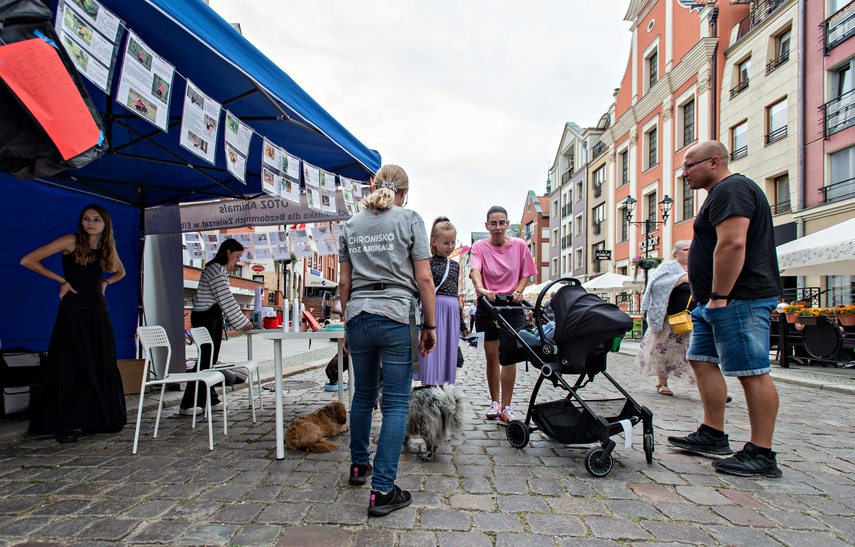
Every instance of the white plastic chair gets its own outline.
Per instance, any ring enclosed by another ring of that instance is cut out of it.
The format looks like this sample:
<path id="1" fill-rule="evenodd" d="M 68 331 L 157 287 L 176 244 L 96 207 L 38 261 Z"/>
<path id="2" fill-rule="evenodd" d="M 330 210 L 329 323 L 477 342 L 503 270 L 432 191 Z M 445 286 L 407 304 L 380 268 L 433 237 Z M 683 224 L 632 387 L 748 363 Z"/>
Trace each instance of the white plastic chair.
<path id="1" fill-rule="evenodd" d="M 253 360 L 230 363 L 222 363 L 214 364 L 209 362 L 209 369 L 219 371 L 233 369 L 245 369 L 248 380 L 249 396 L 252 412 L 252 417 L 254 424 L 256 421 L 256 415 L 255 400 L 253 396 L 254 389 L 253 376 L 254 371 L 258 382 L 258 397 L 260 409 L 263 412 L 263 404 L 261 396 L 261 388 L 260 373 L 257 362 Z M 210 344 L 213 350 L 213 341 L 207 328 L 203 327 L 191 328 L 191 335 L 195 344 L 196 344 L 200 355 L 202 346 L 206 344 Z M 213 351 L 209 353 L 211 362 L 213 360 Z"/>
<path id="2" fill-rule="evenodd" d="M 196 372 L 174 373 L 169 373 L 169 364 L 171 357 L 171 347 L 165 329 L 161 326 L 141 326 L 137 328 L 137 337 L 142 346 L 145 353 L 146 364 L 142 380 L 139 405 L 133 449 L 133 454 L 137 453 L 145 391 L 148 386 L 161 386 L 158 408 L 153 437 L 157 436 L 162 409 L 164 393 L 167 383 L 196 382 L 196 395 L 198 395 L 199 383 L 205 383 L 205 390 L 216 384 L 222 384 L 224 409 L 223 414 L 223 423 L 224 435 L 227 434 L 226 396 L 225 391 L 226 385 L 224 376 L 221 372 L 210 370 Z M 166 359 L 164 368 L 165 372 L 162 378 L 154 377 L 150 380 L 146 371 L 155 372 L 153 348 L 163 347 L 167 348 Z M 209 449 L 213 451 L 213 436 L 212 413 L 210 409 L 210 397 L 207 396 L 205 409 L 208 419 Z M 196 408 L 194 404 L 192 428 L 196 427 Z"/>

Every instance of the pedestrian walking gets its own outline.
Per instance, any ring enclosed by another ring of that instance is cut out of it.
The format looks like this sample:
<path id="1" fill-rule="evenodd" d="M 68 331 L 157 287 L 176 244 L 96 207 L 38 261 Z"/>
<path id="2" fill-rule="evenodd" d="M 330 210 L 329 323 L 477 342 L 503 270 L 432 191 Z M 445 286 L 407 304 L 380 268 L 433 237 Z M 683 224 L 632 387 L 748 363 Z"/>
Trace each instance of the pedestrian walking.
<path id="1" fill-rule="evenodd" d="M 727 435 L 724 431 L 724 418 L 727 389 L 724 376 L 738 377 L 745 394 L 750 422 L 750 441 L 732 456 L 714 461 L 712 465 L 718 472 L 743 476 L 781 477 L 782 473 L 777 464 L 776 453 L 771 450 L 778 408 L 778 394 L 770 375 L 770 317 L 782 292 L 774 238 L 771 212 L 766 196 L 756 183 L 744 176 L 729 172 L 727 150 L 719 141 L 706 141 L 693 146 L 684 155 L 682 174 L 692 190 L 705 189 L 708 194 L 694 222 L 688 269 L 693 298 L 698 304 L 691 315 L 694 324 L 687 357 L 694 371 L 703 407 L 703 420 L 698 430 L 684 437 L 668 437 L 668 442 L 678 448 L 706 455 L 727 455 L 732 453 Z"/>

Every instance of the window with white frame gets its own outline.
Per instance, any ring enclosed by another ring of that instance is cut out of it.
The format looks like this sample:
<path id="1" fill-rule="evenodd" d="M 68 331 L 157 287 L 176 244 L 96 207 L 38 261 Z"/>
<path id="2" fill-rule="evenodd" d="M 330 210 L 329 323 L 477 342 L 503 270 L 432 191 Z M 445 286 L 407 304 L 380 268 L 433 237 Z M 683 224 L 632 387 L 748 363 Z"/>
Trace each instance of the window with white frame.
<path id="1" fill-rule="evenodd" d="M 855 124 L 855 57 L 830 72 L 831 80 L 830 90 L 831 94 L 830 99 L 825 108 L 826 112 L 826 132 L 829 136 Z"/>
<path id="2" fill-rule="evenodd" d="M 551 264 L 551 273 L 550 271 L 551 276 L 558 276 L 560 275 L 558 259 L 557 257 L 556 257 L 552 259 Z"/>
<path id="3" fill-rule="evenodd" d="M 575 183 L 575 197 L 577 201 L 579 201 L 583 199 L 585 194 L 584 195 L 584 191 L 583 182 L 580 180 Z"/>
<path id="4" fill-rule="evenodd" d="M 605 203 L 602 203 L 592 209 L 592 227 L 593 235 L 600 235 L 602 231 L 603 222 L 605 221 L 606 214 L 606 210 Z"/>
<path id="5" fill-rule="evenodd" d="M 597 198 L 601 197 L 602 193 L 603 186 L 606 180 L 606 166 L 602 165 L 594 171 L 593 176 L 593 197 Z"/>
<path id="6" fill-rule="evenodd" d="M 780 140 L 787 136 L 787 99 L 786 97 L 767 107 L 767 132 L 765 138 L 765 143 L 770 144 Z"/>
<path id="7" fill-rule="evenodd" d="M 648 90 L 656 84 L 658 80 L 658 47 L 656 47 L 646 56 L 644 64 L 645 66 L 647 88 Z"/>
<path id="8" fill-rule="evenodd" d="M 552 230 L 552 237 L 550 238 L 551 244 L 552 247 L 556 247 L 559 243 L 558 230 L 558 228 L 556 228 Z"/>
<path id="9" fill-rule="evenodd" d="M 791 28 L 788 28 L 772 38 L 772 51 L 770 56 L 772 60 L 767 63 L 766 70 L 767 75 L 789 60 L 790 48 L 792 33 Z"/>
<path id="10" fill-rule="evenodd" d="M 681 177 L 680 180 L 680 184 L 682 191 L 682 219 L 683 221 L 691 219 L 695 216 L 695 192 L 690 187 L 685 178 Z"/>
<path id="11" fill-rule="evenodd" d="M 775 202 L 772 208 L 773 214 L 779 214 L 791 211 L 790 194 L 790 187 L 788 174 L 786 172 L 785 174 L 778 176 L 773 179 L 773 189 L 775 198 Z"/>
<path id="12" fill-rule="evenodd" d="M 584 228 L 584 218 L 582 214 L 578 214 L 574 219 L 574 233 L 577 235 L 582 235 Z"/>
<path id="13" fill-rule="evenodd" d="M 731 132 L 731 160 L 736 160 L 746 156 L 748 153 L 747 119 L 732 127 Z"/>
<path id="14" fill-rule="evenodd" d="M 654 167 L 658 164 L 658 128 L 654 125 L 652 128 L 645 132 L 644 137 L 644 144 L 646 151 L 647 169 Z"/>
<path id="15" fill-rule="evenodd" d="M 620 154 L 620 164 L 621 174 L 619 178 L 619 187 L 629 183 L 629 153 L 628 149 L 624 149 Z"/>
<path id="16" fill-rule="evenodd" d="M 695 102 L 693 98 L 685 103 L 680 108 L 681 119 L 682 125 L 682 138 L 681 147 L 685 147 L 695 141 Z"/>
<path id="17" fill-rule="evenodd" d="M 658 206 L 657 193 L 658 192 L 654 191 L 650 193 L 645 195 L 644 199 L 646 203 L 646 212 L 645 210 L 647 220 L 652 221 L 657 221 Z"/>
<path id="18" fill-rule="evenodd" d="M 749 78 L 750 74 L 751 58 L 749 57 L 734 66 L 733 86 L 730 90 L 730 98 L 732 99 L 744 90 L 749 87 Z"/>
<path id="19" fill-rule="evenodd" d="M 582 248 L 576 248 L 574 253 L 575 261 L 575 269 L 580 269 L 584 268 L 584 254 Z"/>
<path id="20" fill-rule="evenodd" d="M 823 188 L 826 202 L 832 202 L 855 197 L 855 146 L 835 152 L 830 155 L 831 169 L 831 177 L 829 186 Z"/>
<path id="21" fill-rule="evenodd" d="M 619 236 L 618 242 L 624 242 L 628 241 L 629 237 L 629 222 L 626 217 L 626 209 L 627 208 L 623 207 L 619 209 L 618 208 Z"/>

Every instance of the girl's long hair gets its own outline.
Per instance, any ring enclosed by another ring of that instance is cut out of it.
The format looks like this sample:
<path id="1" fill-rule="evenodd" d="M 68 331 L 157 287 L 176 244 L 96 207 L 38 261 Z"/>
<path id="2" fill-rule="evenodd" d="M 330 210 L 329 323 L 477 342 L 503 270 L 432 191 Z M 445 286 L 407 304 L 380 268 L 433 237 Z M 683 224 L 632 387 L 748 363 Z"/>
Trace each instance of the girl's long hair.
<path id="1" fill-rule="evenodd" d="M 400 166 L 389 164 L 381 167 L 375 176 L 374 181 L 374 191 L 362 201 L 363 206 L 371 209 L 376 213 L 380 211 L 389 209 L 393 206 L 395 198 L 397 192 L 402 192 L 408 190 L 409 183 L 407 174 Z M 395 186 L 396 190 L 384 186 L 382 183 L 388 183 Z"/>
<path id="2" fill-rule="evenodd" d="M 434 220 L 430 234 L 431 239 L 437 239 L 440 233 L 446 231 L 456 231 L 456 229 L 447 217 L 441 215 Z M 436 247 L 431 241 L 430 248 L 432 256 L 437 256 L 437 251 Z"/>
<path id="3" fill-rule="evenodd" d="M 211 259 L 210 263 L 216 263 L 225 266 L 228 261 L 228 252 L 244 251 L 244 246 L 239 242 L 233 238 L 229 238 L 222 243 L 213 259 Z"/>
<path id="4" fill-rule="evenodd" d="M 101 235 L 100 246 L 101 252 L 100 263 L 101 269 L 105 272 L 116 272 L 117 268 L 117 258 L 111 216 L 105 208 L 96 204 L 91 204 L 82 209 L 79 216 L 75 245 L 75 262 L 80 265 L 87 265 L 94 262 L 94 251 L 89 244 L 89 236 L 84 229 L 83 220 L 84 213 L 88 210 L 95 210 L 104 222 L 104 230 Z"/>

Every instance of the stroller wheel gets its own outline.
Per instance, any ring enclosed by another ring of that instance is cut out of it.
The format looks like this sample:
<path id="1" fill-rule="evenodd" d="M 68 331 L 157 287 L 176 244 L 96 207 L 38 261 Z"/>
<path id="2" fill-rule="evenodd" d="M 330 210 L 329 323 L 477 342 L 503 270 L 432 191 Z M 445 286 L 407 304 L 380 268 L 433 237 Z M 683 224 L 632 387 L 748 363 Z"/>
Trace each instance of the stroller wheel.
<path id="1" fill-rule="evenodd" d="M 600 446 L 589 449 L 585 458 L 585 468 L 590 474 L 596 477 L 602 477 L 607 475 L 612 470 L 613 464 L 613 458 L 610 454 L 604 457 L 604 449 Z"/>
<path id="2" fill-rule="evenodd" d="M 530 442 L 530 432 L 528 426 L 522 420 L 515 420 L 508 423 L 506 431 L 506 435 L 509 442 L 513 447 L 520 449 L 524 448 Z"/>
<path id="3" fill-rule="evenodd" d="M 653 459 L 654 445 L 654 440 L 653 435 L 648 433 L 649 434 L 644 434 L 643 441 L 643 445 L 645 456 L 647 463 L 652 463 Z"/>

